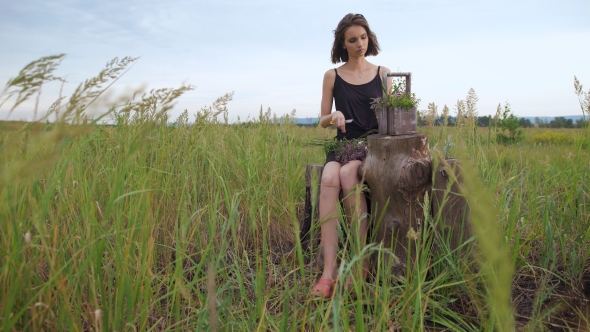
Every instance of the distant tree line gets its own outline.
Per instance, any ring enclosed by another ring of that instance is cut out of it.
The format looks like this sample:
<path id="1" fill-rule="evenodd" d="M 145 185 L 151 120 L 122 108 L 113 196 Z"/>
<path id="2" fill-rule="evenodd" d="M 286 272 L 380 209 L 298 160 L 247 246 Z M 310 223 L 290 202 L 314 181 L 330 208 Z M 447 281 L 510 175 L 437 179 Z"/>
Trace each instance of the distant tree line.
<path id="1" fill-rule="evenodd" d="M 537 117 L 532 121 L 527 118 L 519 118 L 519 127 L 526 128 L 531 128 L 535 127 L 542 128 L 584 128 L 588 127 L 588 120 L 580 119 L 574 122 L 572 119 L 567 119 L 563 117 L 557 117 L 549 122 L 545 122 Z M 476 124 L 480 127 L 496 126 L 497 124 L 493 116 L 477 116 Z M 428 122 L 422 112 L 418 111 L 418 125 L 422 126 L 427 124 Z M 447 120 L 447 126 L 455 126 L 457 122 L 457 117 L 449 116 Z M 438 116 L 434 122 L 434 126 L 439 126 L 443 125 L 445 118 L 442 116 Z"/>
<path id="2" fill-rule="evenodd" d="M 563 117 L 556 117 L 555 119 L 547 123 L 542 121 L 538 121 L 537 122 L 538 118 L 535 119 L 535 123 L 538 123 L 538 127 L 545 128 L 586 128 L 588 125 L 588 120 L 579 119 L 575 122 L 571 119 L 567 119 Z"/>

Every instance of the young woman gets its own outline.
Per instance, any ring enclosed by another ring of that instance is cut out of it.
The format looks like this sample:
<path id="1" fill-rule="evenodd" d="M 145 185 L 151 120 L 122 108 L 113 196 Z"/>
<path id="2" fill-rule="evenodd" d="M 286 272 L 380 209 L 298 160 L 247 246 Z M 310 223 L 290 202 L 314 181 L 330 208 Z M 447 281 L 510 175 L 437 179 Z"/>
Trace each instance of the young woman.
<path id="1" fill-rule="evenodd" d="M 371 31 L 365 17 L 359 14 L 348 14 L 339 23 L 334 33 L 334 40 L 331 55 L 332 63 L 344 62 L 344 64 L 336 69 L 330 69 L 324 75 L 322 96 L 320 125 L 325 128 L 333 125 L 337 127 L 337 139 L 341 140 L 345 139 L 349 140 L 361 137 L 368 132 L 378 128 L 377 119 L 371 107 L 372 98 L 383 96 L 381 75 L 390 69 L 374 65 L 366 60 L 366 56 L 377 55 L 380 50 L 375 34 Z M 321 233 L 324 261 L 323 273 L 319 281 L 312 289 L 312 296 L 329 297 L 332 293 L 337 272 L 336 264 L 338 245 L 337 224 L 339 219 L 336 207 L 339 202 L 339 194 L 342 189 L 344 207 L 351 222 L 361 224 L 351 229 L 359 229 L 358 239 L 365 244 L 368 226 L 366 201 L 364 195 L 349 194 L 358 187 L 360 193 L 360 179 L 356 173 L 362 161 L 354 160 L 342 165 L 336 161 L 335 154 L 330 152 L 327 157 L 321 180 L 319 211 L 322 224 Z M 336 111 L 332 112 L 333 99 Z"/>

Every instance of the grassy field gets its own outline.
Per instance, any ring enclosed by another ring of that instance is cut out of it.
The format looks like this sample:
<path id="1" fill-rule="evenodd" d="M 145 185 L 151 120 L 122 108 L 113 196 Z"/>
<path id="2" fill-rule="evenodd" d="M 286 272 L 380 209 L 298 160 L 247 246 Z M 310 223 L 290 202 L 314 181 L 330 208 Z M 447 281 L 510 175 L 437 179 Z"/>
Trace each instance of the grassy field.
<path id="1" fill-rule="evenodd" d="M 185 113 L 170 128 L 167 124 L 165 97 L 159 96 L 132 109 L 114 112 L 118 126 L 99 126 L 86 119 L 70 99 L 62 121 L 48 125 L 0 122 L 0 325 L 3 330 L 98 330 L 109 331 L 180 330 L 299 331 L 332 330 L 378 331 L 443 329 L 458 331 L 520 330 L 525 331 L 564 330 L 575 327 L 588 328 L 586 298 L 589 287 L 590 193 L 589 136 L 588 130 L 562 130 L 570 139 L 541 143 L 532 139 L 543 130 L 527 129 L 524 142 L 509 146 L 497 145 L 485 127 L 475 134 L 466 128 L 420 128 L 429 134 L 432 151 L 442 150 L 444 139 L 454 142 L 450 154 L 462 158 L 468 171 L 466 184 L 479 234 L 477 254 L 470 260 L 460 259 L 440 237 L 432 236 L 436 218 L 429 220 L 414 245 L 418 257 L 403 276 L 389 276 L 386 264 L 379 265 L 373 282 L 356 281 L 351 290 L 338 287 L 333 299 L 320 300 L 308 296 L 320 269 L 302 252 L 298 237 L 305 192 L 304 179 L 305 164 L 324 162 L 323 149 L 304 145 L 317 137 L 333 137 L 334 131 L 277 124 L 269 112 L 260 112 L 259 118 L 247 124 L 229 125 L 215 120 L 215 114 L 202 111 L 191 126 Z M 359 255 L 343 248 L 340 274 L 343 279 L 369 254 L 379 255 L 388 249 L 369 244 Z"/>

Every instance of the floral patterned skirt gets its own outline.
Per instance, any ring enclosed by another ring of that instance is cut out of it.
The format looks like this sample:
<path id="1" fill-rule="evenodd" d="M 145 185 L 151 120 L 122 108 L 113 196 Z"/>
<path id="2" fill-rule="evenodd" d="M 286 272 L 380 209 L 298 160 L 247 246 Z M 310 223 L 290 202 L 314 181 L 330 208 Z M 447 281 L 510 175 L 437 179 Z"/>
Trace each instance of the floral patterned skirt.
<path id="1" fill-rule="evenodd" d="M 334 161 L 338 162 L 344 165 L 351 161 L 356 160 L 363 161 L 366 157 L 367 151 L 367 147 L 366 140 L 360 139 L 353 140 L 342 140 L 337 146 L 334 151 L 327 152 L 326 163 Z"/>

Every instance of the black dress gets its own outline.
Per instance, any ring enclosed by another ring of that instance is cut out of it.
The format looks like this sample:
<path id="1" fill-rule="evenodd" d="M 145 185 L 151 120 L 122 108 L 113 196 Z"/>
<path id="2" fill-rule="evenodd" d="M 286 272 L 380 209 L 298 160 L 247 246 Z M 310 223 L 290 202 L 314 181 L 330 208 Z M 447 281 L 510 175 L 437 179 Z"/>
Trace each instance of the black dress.
<path id="1" fill-rule="evenodd" d="M 345 139 L 349 140 L 356 139 L 378 128 L 378 125 L 375 113 L 371 108 L 371 103 L 374 98 L 382 97 L 382 85 L 380 75 L 380 67 L 379 65 L 377 74 L 372 81 L 364 84 L 356 85 L 348 83 L 339 76 L 337 70 L 335 69 L 336 76 L 334 84 L 333 93 L 336 109 L 342 112 L 346 120 L 352 119 L 354 121 L 345 124 L 346 133 L 343 133 L 338 127 L 336 139 L 341 140 Z M 330 152 L 327 156 L 326 163 L 337 160 L 334 152 Z"/>

